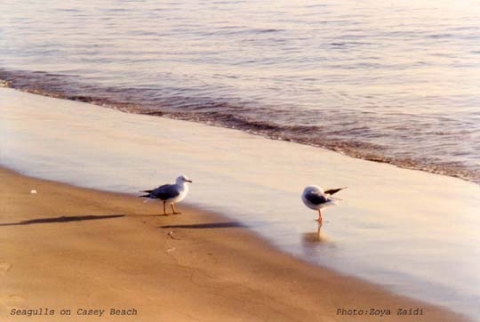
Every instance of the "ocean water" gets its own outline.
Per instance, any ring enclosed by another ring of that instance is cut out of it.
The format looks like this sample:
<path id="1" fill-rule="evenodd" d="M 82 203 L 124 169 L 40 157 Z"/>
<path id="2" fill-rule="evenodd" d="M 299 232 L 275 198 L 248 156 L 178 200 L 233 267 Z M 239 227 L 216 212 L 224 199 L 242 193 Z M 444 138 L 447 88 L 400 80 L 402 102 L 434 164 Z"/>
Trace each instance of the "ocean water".
<path id="1" fill-rule="evenodd" d="M 480 186 L 460 179 L 400 168 L 391 165 L 358 159 L 315 147 L 265 138 L 242 131 L 165 118 L 125 113 L 88 104 L 34 95 L 0 87 L 0 164 L 29 175 L 92 188 L 138 195 L 140 191 L 173 181 L 181 173 L 188 175 L 194 182 L 185 201 L 198 207 L 220 213 L 246 226 L 280 249 L 304 260 L 376 283 L 394 292 L 445 307 L 478 320 L 480 313 L 480 228 Z M 316 219 L 317 213 L 305 207 L 299 197 L 307 184 L 317 184 L 327 188 L 349 186 L 337 195 L 343 199 L 339 205 L 325 210 L 319 239 Z M 28 192 L 34 188 L 38 195 L 44 193 L 37 187 L 25 187 L 26 198 L 36 198 Z M 158 216 L 158 226 L 162 226 L 162 218 Z"/>
<path id="2" fill-rule="evenodd" d="M 3 85 L 37 93 L 93 103 L 130 112 L 190 120 L 259 134 L 273 139 L 297 142 L 341 152 L 354 157 L 394 164 L 398 166 L 453 176 L 480 183 L 480 6 L 473 0 L 373 1 L 333 0 L 321 1 L 197 1 L 117 0 L 53 1 L 2 0 L 0 4 L 0 79 Z"/>

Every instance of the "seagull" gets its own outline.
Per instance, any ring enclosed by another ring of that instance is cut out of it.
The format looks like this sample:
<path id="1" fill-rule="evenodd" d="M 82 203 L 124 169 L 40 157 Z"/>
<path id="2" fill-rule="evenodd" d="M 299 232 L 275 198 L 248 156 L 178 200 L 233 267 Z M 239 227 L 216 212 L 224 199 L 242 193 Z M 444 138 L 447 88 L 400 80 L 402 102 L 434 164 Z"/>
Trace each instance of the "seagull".
<path id="1" fill-rule="evenodd" d="M 331 205 L 335 205 L 337 199 L 330 196 L 336 193 L 345 188 L 329 189 L 325 191 L 320 187 L 315 185 L 310 185 L 305 188 L 302 194 L 302 200 L 307 207 L 314 210 L 318 210 L 319 216 L 317 221 L 321 224 L 323 220 L 322 216 L 321 209 Z"/>
<path id="2" fill-rule="evenodd" d="M 163 207 L 164 215 L 167 215 L 166 210 L 166 203 L 169 201 L 174 215 L 175 214 L 180 214 L 180 212 L 177 212 L 175 208 L 174 203 L 182 201 L 188 193 L 189 188 L 187 183 L 192 183 L 192 181 L 182 174 L 181 176 L 177 177 L 175 184 L 166 184 L 154 189 L 149 190 L 142 191 L 148 193 L 139 197 L 154 199 L 158 199 L 163 201 Z"/>

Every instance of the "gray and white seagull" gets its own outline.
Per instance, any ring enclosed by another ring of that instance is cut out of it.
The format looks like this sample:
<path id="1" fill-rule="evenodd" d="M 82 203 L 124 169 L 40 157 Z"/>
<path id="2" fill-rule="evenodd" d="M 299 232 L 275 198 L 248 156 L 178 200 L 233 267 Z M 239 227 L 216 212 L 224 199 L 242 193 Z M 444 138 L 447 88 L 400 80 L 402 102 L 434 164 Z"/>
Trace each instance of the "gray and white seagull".
<path id="1" fill-rule="evenodd" d="M 166 209 L 166 203 L 169 202 L 172 208 L 173 214 L 180 214 L 176 210 L 174 204 L 183 200 L 187 195 L 189 190 L 188 183 L 192 183 L 192 181 L 183 175 L 177 177 L 175 184 L 166 184 L 154 189 L 150 190 L 145 190 L 146 194 L 139 197 L 153 199 L 157 199 L 163 201 L 163 214 L 167 216 Z"/>
<path id="2" fill-rule="evenodd" d="M 309 208 L 314 210 L 318 210 L 319 217 L 318 218 L 318 222 L 321 224 L 323 220 L 322 216 L 321 209 L 332 205 L 336 205 L 337 198 L 332 197 L 332 195 L 346 188 L 328 189 L 324 191 L 321 187 L 314 185 L 310 185 L 305 188 L 302 194 L 302 200 L 305 205 Z"/>

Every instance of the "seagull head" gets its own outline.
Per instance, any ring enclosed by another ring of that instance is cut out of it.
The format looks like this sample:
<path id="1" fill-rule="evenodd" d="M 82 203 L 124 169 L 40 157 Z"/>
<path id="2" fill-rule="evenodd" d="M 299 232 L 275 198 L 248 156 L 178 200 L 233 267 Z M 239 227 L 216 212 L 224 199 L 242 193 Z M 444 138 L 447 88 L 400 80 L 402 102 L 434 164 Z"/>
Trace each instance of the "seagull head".
<path id="1" fill-rule="evenodd" d="M 193 182 L 184 175 L 179 176 L 176 180 L 177 185 L 178 184 L 182 184 L 183 185 L 185 183 L 191 183 Z"/>
<path id="2" fill-rule="evenodd" d="M 316 185 L 310 185 L 306 187 L 305 188 L 303 192 L 303 196 L 304 195 L 308 193 L 317 193 L 322 195 L 324 194 L 324 190 L 320 187 Z"/>

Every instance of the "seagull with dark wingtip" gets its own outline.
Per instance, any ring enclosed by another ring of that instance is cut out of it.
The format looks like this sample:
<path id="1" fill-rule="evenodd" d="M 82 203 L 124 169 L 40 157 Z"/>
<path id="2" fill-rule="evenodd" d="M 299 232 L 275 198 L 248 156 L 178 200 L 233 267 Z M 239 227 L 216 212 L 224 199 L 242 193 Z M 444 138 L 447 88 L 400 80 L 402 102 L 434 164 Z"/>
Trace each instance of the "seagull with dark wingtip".
<path id="1" fill-rule="evenodd" d="M 167 216 L 166 209 L 166 203 L 169 202 L 172 208 L 173 214 L 180 214 L 180 212 L 177 212 L 174 204 L 180 202 L 185 198 L 188 193 L 189 188 L 187 183 L 193 183 L 186 176 L 182 175 L 176 179 L 176 184 L 166 184 L 154 189 L 150 190 L 144 190 L 147 194 L 140 196 L 144 198 L 157 199 L 163 201 L 163 214 Z"/>
<path id="2" fill-rule="evenodd" d="M 318 218 L 318 222 L 321 224 L 323 220 L 322 216 L 321 209 L 332 205 L 336 205 L 337 198 L 331 196 L 336 193 L 345 188 L 329 189 L 324 191 L 321 187 L 314 185 L 310 185 L 305 188 L 302 194 L 302 200 L 305 205 L 309 208 L 314 210 L 318 210 L 319 217 Z"/>

